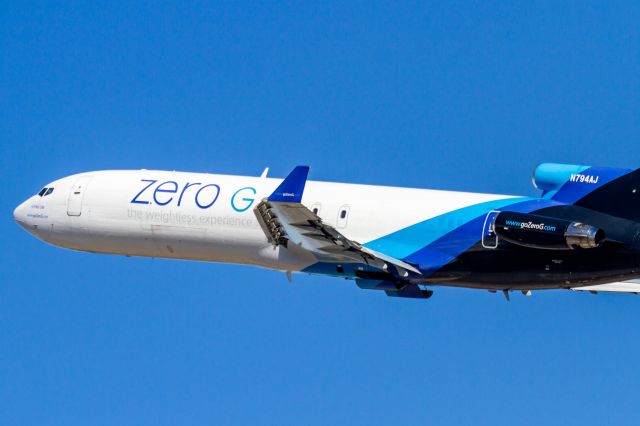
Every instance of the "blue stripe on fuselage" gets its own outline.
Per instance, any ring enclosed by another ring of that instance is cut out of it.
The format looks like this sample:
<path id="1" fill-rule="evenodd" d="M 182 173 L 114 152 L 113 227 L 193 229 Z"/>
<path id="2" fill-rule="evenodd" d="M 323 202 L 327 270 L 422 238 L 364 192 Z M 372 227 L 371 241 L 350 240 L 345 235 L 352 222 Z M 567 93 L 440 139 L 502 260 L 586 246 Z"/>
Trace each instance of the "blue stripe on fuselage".
<path id="1" fill-rule="evenodd" d="M 427 245 L 423 248 L 403 258 L 406 262 L 417 265 L 420 270 L 427 276 L 441 268 L 456 258 L 481 240 L 484 221 L 487 213 L 495 208 L 484 209 L 484 211 L 461 226 L 454 229 Z M 539 199 L 521 199 L 517 202 L 503 207 L 507 207 L 509 211 L 527 213 L 544 208 L 560 204 L 551 200 Z"/>
<path id="2" fill-rule="evenodd" d="M 440 239 L 457 228 L 480 216 L 484 217 L 489 211 L 499 209 L 512 204 L 530 200 L 540 200 L 524 197 L 514 197 L 485 202 L 454 210 L 410 226 L 364 244 L 367 247 L 398 259 L 402 259 Z M 481 236 L 480 232 L 476 236 L 478 240 Z"/>

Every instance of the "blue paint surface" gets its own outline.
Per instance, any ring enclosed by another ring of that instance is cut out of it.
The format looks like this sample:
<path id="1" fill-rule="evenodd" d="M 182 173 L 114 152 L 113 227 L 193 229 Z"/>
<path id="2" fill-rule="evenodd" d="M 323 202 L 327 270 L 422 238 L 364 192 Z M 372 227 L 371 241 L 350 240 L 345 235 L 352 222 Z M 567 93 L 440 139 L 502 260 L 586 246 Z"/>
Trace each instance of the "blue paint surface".
<path id="1" fill-rule="evenodd" d="M 542 163 L 535 168 L 532 180 L 535 187 L 543 191 L 543 194 L 550 198 L 549 193 L 554 193 L 569 180 L 572 174 L 578 174 L 589 168 L 590 166 L 552 163 Z"/>
<path id="2" fill-rule="evenodd" d="M 622 169 L 603 167 L 590 167 L 581 173 L 594 179 L 598 179 L 596 183 L 583 182 L 575 181 L 577 182 L 568 181 L 558 189 L 558 190 L 551 198 L 557 202 L 570 204 L 575 202 L 592 192 L 612 181 L 632 171 L 631 169 Z"/>
<path id="3" fill-rule="evenodd" d="M 296 166 L 291 172 L 281 183 L 268 198 L 269 201 L 280 202 L 289 202 L 300 203 L 301 201 L 309 170 L 309 166 Z"/>

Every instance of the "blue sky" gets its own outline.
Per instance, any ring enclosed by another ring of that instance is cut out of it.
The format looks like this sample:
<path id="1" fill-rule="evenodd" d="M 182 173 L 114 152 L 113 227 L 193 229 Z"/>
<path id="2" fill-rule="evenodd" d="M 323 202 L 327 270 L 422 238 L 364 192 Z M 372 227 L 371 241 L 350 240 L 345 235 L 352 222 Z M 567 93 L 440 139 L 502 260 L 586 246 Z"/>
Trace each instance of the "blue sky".
<path id="1" fill-rule="evenodd" d="M 357 424 L 511 425 L 516 424 L 638 424 L 640 383 L 640 297 L 539 291 L 530 299 L 516 294 L 508 304 L 501 296 L 473 290 L 439 289 L 429 301 L 401 300 L 358 289 L 347 281 L 298 275 L 290 285 L 283 274 L 249 267 L 81 254 L 48 246 L 26 234 L 12 221 L 12 208 L 51 180 L 84 170 L 149 168 L 257 175 L 268 165 L 274 176 L 283 176 L 297 164 L 310 164 L 313 179 L 532 195 L 531 170 L 541 161 L 636 167 L 640 125 L 640 7 L 637 2 L 596 3 L 514 2 L 321 3 L 317 2 L 108 2 L 4 2 L 0 4 L 0 194 L 0 425 Z"/>

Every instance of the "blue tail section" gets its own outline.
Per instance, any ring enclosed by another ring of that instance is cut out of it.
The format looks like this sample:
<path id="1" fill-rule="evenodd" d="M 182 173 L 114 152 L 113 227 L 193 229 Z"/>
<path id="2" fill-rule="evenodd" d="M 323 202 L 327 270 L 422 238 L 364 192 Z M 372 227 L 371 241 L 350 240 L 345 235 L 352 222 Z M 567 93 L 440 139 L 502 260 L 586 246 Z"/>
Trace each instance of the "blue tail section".
<path id="1" fill-rule="evenodd" d="M 300 203 L 302 198 L 309 170 L 309 166 L 296 166 L 293 170 L 281 183 L 276 189 L 268 198 L 269 201 L 280 202 L 287 202 Z"/>
<path id="2" fill-rule="evenodd" d="M 640 222 L 640 169 L 636 170 L 619 168 L 597 167 L 545 163 L 538 166 L 534 172 L 533 181 L 535 186 L 544 191 L 544 198 L 564 204 L 570 204 L 633 221 Z"/>
<path id="3" fill-rule="evenodd" d="M 636 222 L 640 222 L 640 169 L 623 174 L 622 175 L 608 181 L 600 187 L 586 194 L 577 201 L 575 205 Z"/>

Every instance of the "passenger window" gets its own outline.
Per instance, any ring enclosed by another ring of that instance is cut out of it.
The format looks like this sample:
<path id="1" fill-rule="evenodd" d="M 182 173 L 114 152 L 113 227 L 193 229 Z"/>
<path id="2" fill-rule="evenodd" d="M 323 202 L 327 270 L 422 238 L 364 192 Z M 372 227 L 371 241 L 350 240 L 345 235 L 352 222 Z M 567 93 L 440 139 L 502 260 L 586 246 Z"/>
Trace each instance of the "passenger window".
<path id="1" fill-rule="evenodd" d="M 44 188 L 37 194 L 42 197 L 46 192 L 48 188 Z"/>
<path id="2" fill-rule="evenodd" d="M 347 227 L 347 225 L 349 214 L 350 209 L 349 205 L 344 205 L 339 208 L 337 218 L 336 227 L 339 229 L 343 229 Z"/>
<path id="3" fill-rule="evenodd" d="M 312 205 L 311 204 L 311 209 L 314 214 L 318 216 L 321 212 L 321 204 L 318 202 L 317 202 Z"/>
<path id="4" fill-rule="evenodd" d="M 49 195 L 53 192 L 54 188 L 50 187 L 52 188 L 48 188 L 45 194 L 44 195 L 44 196 L 48 196 Z"/>

